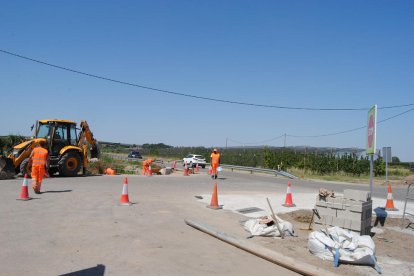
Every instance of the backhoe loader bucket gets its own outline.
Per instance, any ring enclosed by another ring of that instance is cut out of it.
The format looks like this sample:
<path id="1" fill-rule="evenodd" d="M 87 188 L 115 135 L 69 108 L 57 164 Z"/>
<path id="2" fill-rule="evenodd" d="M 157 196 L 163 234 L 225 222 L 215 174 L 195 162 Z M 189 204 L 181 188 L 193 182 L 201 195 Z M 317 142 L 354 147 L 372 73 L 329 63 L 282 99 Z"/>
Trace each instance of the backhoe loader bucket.
<path id="1" fill-rule="evenodd" d="M 91 158 L 99 158 L 100 156 L 100 146 L 97 141 L 96 144 L 91 146 L 90 150 L 90 154 Z"/>
<path id="2" fill-rule="evenodd" d="M 5 179 L 9 179 L 14 178 L 15 174 L 15 170 L 14 168 L 12 159 L 0 156 L 0 180 Z"/>

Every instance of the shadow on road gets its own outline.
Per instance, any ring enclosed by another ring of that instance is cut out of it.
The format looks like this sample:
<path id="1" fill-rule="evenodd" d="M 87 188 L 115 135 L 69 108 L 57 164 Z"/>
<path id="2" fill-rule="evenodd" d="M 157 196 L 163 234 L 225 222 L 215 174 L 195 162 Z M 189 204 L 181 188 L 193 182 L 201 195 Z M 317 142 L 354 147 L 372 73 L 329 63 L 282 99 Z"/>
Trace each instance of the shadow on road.
<path id="1" fill-rule="evenodd" d="M 72 190 L 51 190 L 47 191 L 41 192 L 41 194 L 48 193 L 59 193 L 68 192 L 72 192 Z"/>
<path id="2" fill-rule="evenodd" d="M 65 274 L 58 275 L 61 276 L 103 276 L 105 272 L 105 266 L 101 264 L 99 264 L 95 267 L 93 267 L 77 271 Z"/>

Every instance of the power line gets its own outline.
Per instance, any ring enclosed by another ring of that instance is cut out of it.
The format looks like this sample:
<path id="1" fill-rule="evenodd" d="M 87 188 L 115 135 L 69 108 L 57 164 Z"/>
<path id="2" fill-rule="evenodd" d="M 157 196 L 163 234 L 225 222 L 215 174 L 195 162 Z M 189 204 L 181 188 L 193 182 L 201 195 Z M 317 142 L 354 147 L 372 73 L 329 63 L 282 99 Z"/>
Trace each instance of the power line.
<path id="1" fill-rule="evenodd" d="M 371 108 L 319 108 L 305 107 L 283 106 L 272 105 L 243 102 L 227 100 L 217 98 L 213 98 L 200 96 L 184 93 L 161 89 L 118 80 L 89 73 L 84 72 L 46 62 L 14 53 L 4 50 L 0 49 L 0 52 L 6 54 L 26 60 L 59 69 L 82 75 L 103 80 L 116 83 L 135 87 L 153 91 L 156 92 L 178 96 L 186 97 L 209 101 L 217 102 L 240 105 L 256 107 L 271 108 L 278 109 L 295 110 L 318 111 L 359 111 L 368 110 Z M 377 109 L 387 109 L 405 107 L 410 106 L 414 106 L 414 102 L 409 104 L 399 105 L 380 107 Z"/>
<path id="2" fill-rule="evenodd" d="M 258 142 L 242 142 L 234 140 L 230 138 L 227 139 L 230 141 L 232 141 L 239 144 L 248 145 L 252 145 L 261 144 L 273 141 L 281 138 L 285 136 L 286 135 L 283 135 L 276 137 L 262 141 Z"/>
<path id="3" fill-rule="evenodd" d="M 288 137 L 297 138 L 315 138 L 331 136 L 353 132 L 359 130 L 366 128 L 366 124 L 365 126 L 360 127 L 343 131 L 332 133 L 316 135 L 293 135 L 287 134 Z"/>
<path id="4" fill-rule="evenodd" d="M 275 138 L 270 139 L 265 141 L 272 141 L 280 138 L 286 135 L 287 137 L 298 138 L 318 138 L 322 137 L 333 136 L 352 132 L 357 131 L 362 129 L 366 129 L 366 125 L 363 126 L 347 130 L 331 133 L 326 134 L 314 135 L 296 135 L 284 134 Z M 414 110 L 414 108 L 410 109 L 392 116 L 382 120 L 378 120 L 377 124 L 380 124 L 398 117 L 410 112 Z M 252 143 L 243 143 L 230 139 L 228 140 L 242 144 L 259 144 L 264 142 Z"/>
<path id="5" fill-rule="evenodd" d="M 364 129 L 368 126 L 365 125 L 363 126 L 343 131 L 326 134 L 316 135 L 305 136 L 293 135 L 288 135 L 289 137 L 298 138 L 317 138 L 321 137 L 332 136 L 347 133 L 353 132 L 359 130 Z M 410 112 L 414 110 L 414 108 L 412 108 L 410 109 L 395 115 L 382 120 L 380 120 L 376 123 L 379 124 L 403 115 Z"/>

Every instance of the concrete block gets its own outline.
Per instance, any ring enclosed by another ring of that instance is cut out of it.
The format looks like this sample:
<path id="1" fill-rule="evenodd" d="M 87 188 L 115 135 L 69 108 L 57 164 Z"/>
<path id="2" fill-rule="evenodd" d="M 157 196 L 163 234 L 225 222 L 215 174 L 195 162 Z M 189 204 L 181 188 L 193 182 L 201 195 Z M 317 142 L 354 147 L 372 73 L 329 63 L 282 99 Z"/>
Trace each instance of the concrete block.
<path id="1" fill-rule="evenodd" d="M 326 200 L 328 203 L 334 203 L 335 202 L 335 198 L 331 197 L 327 197 Z"/>
<path id="2" fill-rule="evenodd" d="M 362 205 L 353 204 L 352 206 L 351 204 L 350 211 L 357 212 L 362 212 Z"/>
<path id="3" fill-rule="evenodd" d="M 343 208 L 343 204 L 340 202 L 337 202 L 333 203 L 333 204 L 332 208 L 340 210 L 344 209 Z"/>
<path id="4" fill-rule="evenodd" d="M 325 216 L 321 216 L 321 220 L 320 220 L 317 218 L 315 218 L 314 223 L 318 224 L 322 224 L 324 223 L 328 226 L 332 225 L 332 223 L 333 217 L 328 215 L 323 215 Z"/>
<path id="5" fill-rule="evenodd" d="M 344 210 L 348 210 L 352 205 L 353 201 L 345 198 L 343 198 L 343 208 Z"/>
<path id="6" fill-rule="evenodd" d="M 362 213 L 356 212 L 352 212 L 348 210 L 337 210 L 337 217 L 343 218 L 351 220 L 361 220 L 362 218 Z"/>
<path id="7" fill-rule="evenodd" d="M 332 225 L 333 223 L 333 218 L 335 217 L 331 216 L 325 216 L 323 219 L 325 220 L 325 224 L 328 225 Z"/>
<path id="8" fill-rule="evenodd" d="M 352 220 L 351 223 L 351 228 L 349 229 L 356 231 L 361 231 L 362 225 L 363 224 L 361 220 L 356 220 L 358 221 Z"/>
<path id="9" fill-rule="evenodd" d="M 334 217 L 336 217 L 336 209 L 328 208 L 326 208 L 317 206 L 314 208 L 318 211 L 321 216 L 325 216 L 328 215 Z"/>
<path id="10" fill-rule="evenodd" d="M 353 220 L 364 220 L 363 215 L 363 213 L 359 212 L 348 211 L 347 216 Z"/>
<path id="11" fill-rule="evenodd" d="M 316 206 L 323 207 L 327 207 L 327 202 L 325 201 L 319 201 L 319 199 L 316 203 Z"/>
<path id="12" fill-rule="evenodd" d="M 334 217 L 332 221 L 332 225 L 335 226 L 337 226 L 343 228 L 345 223 L 345 219 L 343 218 Z"/>
<path id="13" fill-rule="evenodd" d="M 347 229 L 351 229 L 352 224 L 352 220 L 350 219 L 344 219 L 344 224 L 343 228 Z"/>
<path id="14" fill-rule="evenodd" d="M 366 191 L 357 190 L 349 189 L 345 189 L 344 192 L 344 198 L 350 199 L 358 201 L 363 201 L 363 202 L 372 200 L 371 199 L 371 197 L 370 192 Z"/>
<path id="15" fill-rule="evenodd" d="M 351 205 L 350 211 L 359 212 L 365 212 L 371 210 L 372 213 L 372 202 L 359 202 L 355 201 L 353 205 Z"/>

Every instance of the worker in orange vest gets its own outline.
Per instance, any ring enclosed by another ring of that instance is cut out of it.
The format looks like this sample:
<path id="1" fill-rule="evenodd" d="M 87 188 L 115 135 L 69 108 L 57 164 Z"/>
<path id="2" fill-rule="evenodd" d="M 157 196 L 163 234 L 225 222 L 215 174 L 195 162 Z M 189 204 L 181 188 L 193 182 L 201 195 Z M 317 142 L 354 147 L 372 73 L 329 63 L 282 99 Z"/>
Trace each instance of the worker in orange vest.
<path id="1" fill-rule="evenodd" d="M 152 164 L 153 160 L 150 158 L 145 160 L 144 160 L 142 164 L 142 174 L 144 175 L 148 175 L 149 171 L 149 168 Z"/>
<path id="2" fill-rule="evenodd" d="M 40 194 L 40 190 L 43 178 L 44 177 L 46 173 L 46 169 L 48 166 L 48 151 L 46 148 L 46 142 L 42 140 L 36 146 L 33 150 L 29 158 L 29 166 L 31 165 L 32 169 L 31 171 L 32 183 L 32 187 L 34 191 L 36 194 Z"/>
<path id="3" fill-rule="evenodd" d="M 210 162 L 212 170 L 212 176 L 211 174 L 212 179 L 217 179 L 218 172 L 217 169 L 219 167 L 220 163 L 220 154 L 216 148 L 214 148 L 212 153 L 211 154 L 211 160 Z"/>

